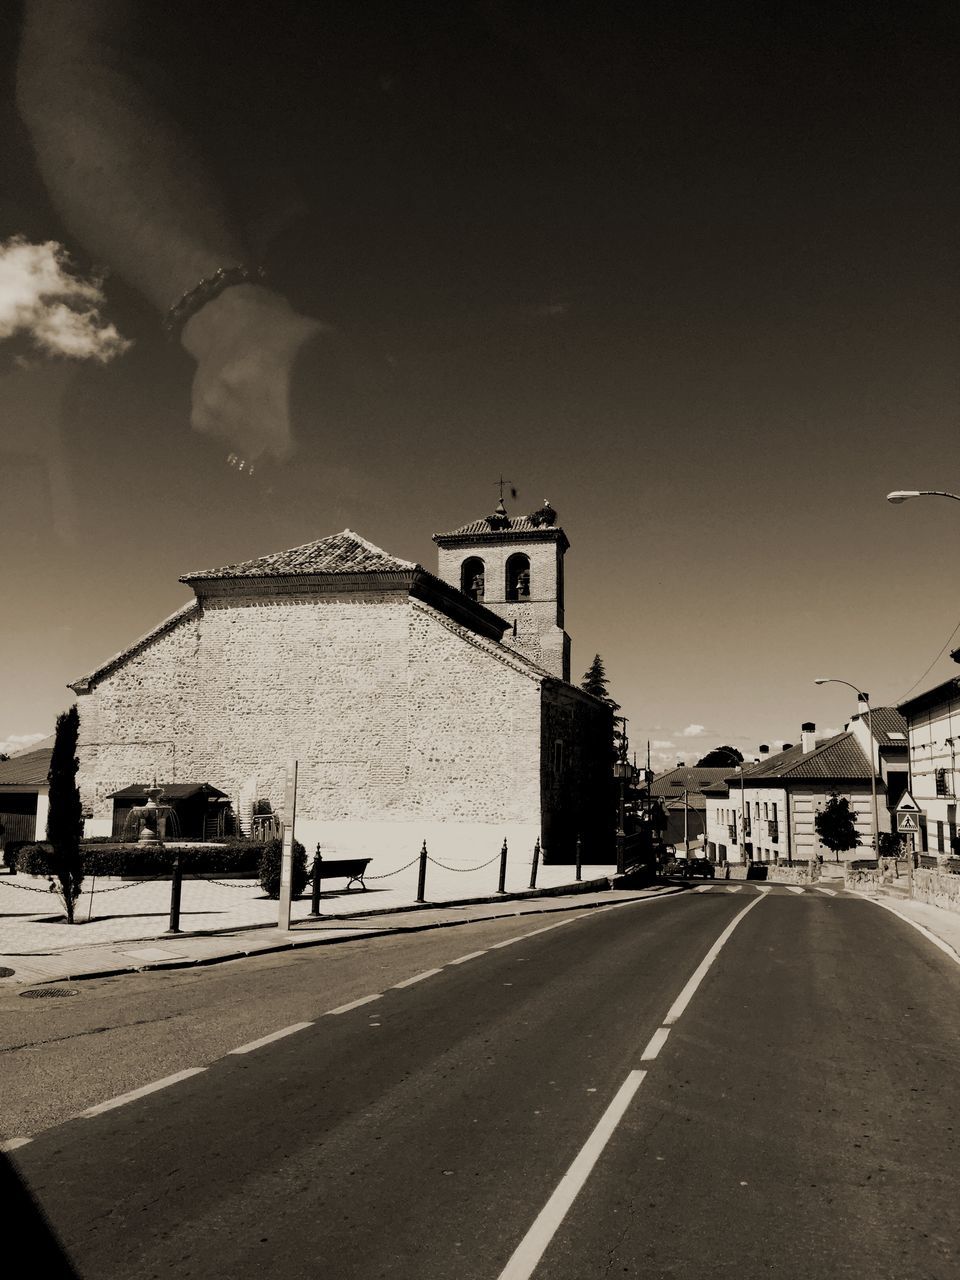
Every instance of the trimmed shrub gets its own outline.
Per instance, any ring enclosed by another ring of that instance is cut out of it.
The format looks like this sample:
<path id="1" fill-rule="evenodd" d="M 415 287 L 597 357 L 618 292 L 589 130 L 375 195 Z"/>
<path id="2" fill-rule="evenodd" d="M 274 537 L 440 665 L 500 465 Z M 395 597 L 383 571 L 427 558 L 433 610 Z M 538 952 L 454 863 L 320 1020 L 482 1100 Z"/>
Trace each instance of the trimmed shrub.
<path id="1" fill-rule="evenodd" d="M 259 878 L 260 884 L 267 896 L 274 899 L 279 899 L 282 849 L 282 840 L 274 839 L 266 844 L 261 855 L 259 865 Z M 303 844 L 295 840 L 293 844 L 292 871 L 292 896 L 297 897 L 302 893 L 309 878 L 306 863 L 306 852 Z"/>
<path id="2" fill-rule="evenodd" d="M 166 846 L 140 846 L 132 843 L 81 845 L 81 859 L 85 875 L 114 876 L 155 876 L 171 873 L 175 857 L 179 854 L 181 866 L 185 874 L 198 873 L 229 875 L 255 875 L 259 873 L 260 860 L 266 846 L 260 841 L 234 840 L 222 845 L 196 845 L 173 848 Z M 35 876 L 51 875 L 50 846 L 45 843 L 25 845 L 18 853 L 17 870 Z"/>

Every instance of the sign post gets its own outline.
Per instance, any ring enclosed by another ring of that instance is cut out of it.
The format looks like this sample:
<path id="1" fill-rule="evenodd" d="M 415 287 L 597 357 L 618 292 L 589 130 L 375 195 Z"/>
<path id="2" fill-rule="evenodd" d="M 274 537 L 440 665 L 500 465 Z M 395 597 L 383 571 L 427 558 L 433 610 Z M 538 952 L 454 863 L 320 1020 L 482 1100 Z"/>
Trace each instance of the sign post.
<path id="1" fill-rule="evenodd" d="M 911 899 L 913 895 L 914 851 L 921 829 L 921 811 L 909 791 L 905 791 L 897 806 L 897 832 L 906 837 L 907 847 L 907 894 Z"/>
<path id="2" fill-rule="evenodd" d="M 289 932 L 292 892 L 292 868 L 296 805 L 298 762 L 294 760 L 287 763 L 286 784 L 283 818 L 278 928 Z"/>

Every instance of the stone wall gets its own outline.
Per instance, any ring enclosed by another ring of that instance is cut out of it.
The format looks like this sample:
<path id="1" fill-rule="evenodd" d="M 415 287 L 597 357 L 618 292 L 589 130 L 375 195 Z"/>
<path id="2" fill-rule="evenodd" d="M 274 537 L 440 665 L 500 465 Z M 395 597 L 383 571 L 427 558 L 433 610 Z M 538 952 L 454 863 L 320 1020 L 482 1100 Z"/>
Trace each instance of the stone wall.
<path id="1" fill-rule="evenodd" d="M 210 782 L 235 799 L 242 787 L 253 779 L 256 793 L 282 810 L 287 760 L 299 760 L 298 833 L 305 842 L 347 848 L 375 832 L 385 848 L 392 828 L 402 833 L 397 849 L 455 823 L 464 860 L 509 832 L 525 845 L 533 842 L 540 823 L 540 681 L 510 655 L 403 592 L 368 597 L 257 596 L 239 593 L 206 600 L 202 609 L 137 651 L 81 698 L 80 786 L 83 802 L 94 811 L 88 834 L 109 828 L 111 792 L 137 782 Z"/>

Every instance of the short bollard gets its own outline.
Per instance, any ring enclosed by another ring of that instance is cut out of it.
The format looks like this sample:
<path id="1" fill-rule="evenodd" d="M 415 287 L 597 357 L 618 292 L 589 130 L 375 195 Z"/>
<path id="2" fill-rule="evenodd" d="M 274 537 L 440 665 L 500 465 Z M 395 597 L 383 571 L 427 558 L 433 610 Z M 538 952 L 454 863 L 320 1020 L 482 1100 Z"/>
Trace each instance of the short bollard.
<path id="1" fill-rule="evenodd" d="M 425 901 L 425 884 L 427 859 L 428 855 L 426 841 L 424 840 L 420 854 L 420 860 L 418 878 L 418 885 L 416 903 L 422 903 Z"/>
<path id="2" fill-rule="evenodd" d="M 539 837 L 534 846 L 530 883 L 529 887 L 535 890 L 541 851 L 541 847 Z"/>
<path id="3" fill-rule="evenodd" d="M 506 873 L 507 865 L 508 847 L 506 838 L 505 837 L 500 854 L 500 863 L 498 889 L 497 893 L 502 894 L 506 893 L 505 886 Z"/>
<path id="4" fill-rule="evenodd" d="M 322 875 L 322 856 L 320 852 L 321 845 L 317 843 L 314 862 L 312 870 L 312 885 L 310 917 L 318 917 L 320 913 L 321 881 Z"/>
<path id="5" fill-rule="evenodd" d="M 181 932 L 179 925 L 182 879 L 182 874 L 179 853 L 174 858 L 172 869 L 171 892 L 171 901 L 168 934 L 176 934 Z"/>
<path id="6" fill-rule="evenodd" d="M 576 839 L 575 855 L 576 859 L 575 864 L 575 878 L 577 882 L 581 881 L 582 859 L 582 853 L 581 838 L 579 834 Z"/>

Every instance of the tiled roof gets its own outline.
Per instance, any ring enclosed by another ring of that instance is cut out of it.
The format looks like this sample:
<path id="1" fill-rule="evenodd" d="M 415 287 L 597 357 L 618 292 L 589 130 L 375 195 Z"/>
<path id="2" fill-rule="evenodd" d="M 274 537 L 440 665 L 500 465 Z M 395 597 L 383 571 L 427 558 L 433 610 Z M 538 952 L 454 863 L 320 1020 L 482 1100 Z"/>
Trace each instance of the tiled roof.
<path id="1" fill-rule="evenodd" d="M 508 531 L 531 532 L 558 528 L 555 524 L 546 524 L 541 521 L 535 522 L 529 515 L 520 517 L 507 517 L 505 522 L 492 522 L 490 517 L 476 520 L 448 533 L 433 535 L 437 537 L 451 537 L 466 536 L 484 533 L 496 532 L 501 530 Z"/>
<path id="2" fill-rule="evenodd" d="M 871 708 L 870 719 L 874 736 L 879 746 L 898 746 L 905 747 L 907 739 L 907 721 L 896 707 L 877 707 Z M 857 715 L 852 718 L 867 720 L 866 712 Z M 902 736 L 896 738 L 892 738 L 891 733 L 896 733 Z"/>
<path id="3" fill-rule="evenodd" d="M 948 702 L 957 698 L 960 687 L 960 677 L 952 677 L 947 680 L 897 704 L 897 709 L 907 715 L 918 712 L 943 702 Z"/>
<path id="4" fill-rule="evenodd" d="M 700 794 L 703 788 L 720 782 L 730 774 L 730 767 L 683 767 L 675 768 L 655 777 L 650 784 L 650 794 L 654 796 L 670 796 L 686 787 L 689 795 Z M 680 800 L 682 805 L 682 794 Z"/>
<path id="5" fill-rule="evenodd" d="M 410 571 L 419 567 L 415 563 L 395 557 L 346 528 L 341 532 L 291 549 L 216 569 L 195 571 L 181 576 L 180 581 L 187 583 L 218 579 L 299 576 L 317 574 L 355 574 Z"/>
<path id="6" fill-rule="evenodd" d="M 796 746 L 744 771 L 747 779 L 811 779 L 870 780 L 870 767 L 867 758 L 853 734 L 848 731 L 832 737 L 805 754 L 801 746 Z"/>
<path id="7" fill-rule="evenodd" d="M 135 654 L 160 637 L 173 629 L 192 616 L 199 614 L 200 608 L 199 600 L 194 599 L 185 604 L 132 644 L 101 665 L 92 672 L 69 683 L 67 687 L 78 693 L 89 693 L 92 683 L 119 667 Z"/>
<path id="8" fill-rule="evenodd" d="M 51 746 L 27 751 L 6 761 L 0 761 L 0 786 L 4 787 L 21 785 L 30 788 L 37 786 L 46 785 L 52 751 Z"/>

